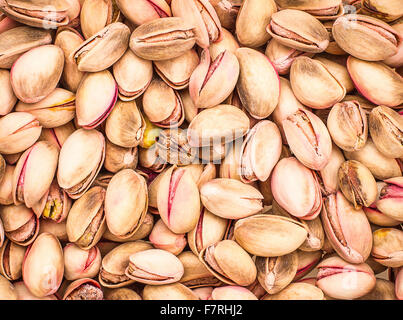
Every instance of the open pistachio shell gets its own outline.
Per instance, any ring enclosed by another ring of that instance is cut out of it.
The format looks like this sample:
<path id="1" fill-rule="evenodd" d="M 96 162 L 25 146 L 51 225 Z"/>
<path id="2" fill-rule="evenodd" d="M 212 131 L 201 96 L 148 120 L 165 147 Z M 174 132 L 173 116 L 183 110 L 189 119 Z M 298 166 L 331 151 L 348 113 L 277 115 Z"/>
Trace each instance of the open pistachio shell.
<path id="1" fill-rule="evenodd" d="M 20 278 L 22 274 L 22 264 L 25 253 L 26 248 L 16 244 L 12 242 L 7 239 L 4 243 L 0 249 L 0 273 L 6 278 L 11 281 L 16 280 Z"/>
<path id="2" fill-rule="evenodd" d="M 340 166 L 345 160 L 344 156 L 340 149 L 336 145 L 332 145 L 332 152 L 329 161 L 325 167 L 317 173 L 318 179 L 322 189 L 322 194 L 327 195 L 336 192 L 338 187 L 338 171 Z"/>
<path id="3" fill-rule="evenodd" d="M 309 252 L 300 250 L 297 250 L 298 262 L 297 271 L 295 277 L 293 281 L 297 281 L 302 278 L 306 275 L 310 273 L 315 266 L 319 263 L 322 257 L 322 252 L 321 250 Z"/>
<path id="4" fill-rule="evenodd" d="M 160 218 L 154 225 L 149 237 L 150 242 L 154 245 L 155 248 L 165 250 L 177 256 L 183 251 L 187 244 L 186 235 L 184 234 L 176 234 L 171 231 L 164 223 Z"/>
<path id="5" fill-rule="evenodd" d="M 379 195 L 375 203 L 376 209 L 380 211 L 379 214 L 386 215 L 386 222 L 390 223 L 390 225 L 377 224 L 383 226 L 394 226 L 400 223 L 398 221 L 403 221 L 402 206 L 400 195 L 402 194 L 403 188 L 403 177 L 397 177 L 389 179 L 377 183 Z M 373 210 L 373 208 L 367 208 Z"/>
<path id="6" fill-rule="evenodd" d="M 64 297 L 63 295 L 63 300 L 103 300 L 103 292 L 99 283 L 93 279 L 87 278 L 76 280 L 69 284 L 65 290 Z"/>
<path id="7" fill-rule="evenodd" d="M 371 254 L 375 261 L 379 263 L 388 267 L 399 267 L 403 265 L 403 231 L 398 229 L 390 228 L 383 228 L 373 231 L 373 245 Z"/>
<path id="8" fill-rule="evenodd" d="M 130 20 L 134 25 L 140 25 L 149 21 L 154 20 L 160 18 L 170 17 L 172 15 L 171 10 L 169 5 L 171 1 L 161 0 L 140 0 L 136 1 L 126 0 L 116 0 L 116 3 L 120 10 L 126 18 Z"/>
<path id="9" fill-rule="evenodd" d="M 210 44 L 209 49 L 211 58 L 214 60 L 217 58 L 220 53 L 227 50 L 235 54 L 235 52 L 240 46 L 236 39 L 232 33 L 226 29 L 222 28 L 222 34 L 221 39 L 215 42 Z M 223 0 L 226 1 L 228 4 L 228 0 Z M 237 1 L 241 1 L 239 0 L 234 0 Z M 220 1 L 222 0 L 217 0 Z"/>
<path id="10" fill-rule="evenodd" d="M 341 0 L 332 0 L 318 1 L 302 0 L 298 1 L 290 0 L 275 0 L 280 10 L 287 9 L 292 9 L 304 11 L 312 15 L 320 20 L 327 20 L 336 18 L 344 13 L 344 9 Z"/>
<path id="11" fill-rule="evenodd" d="M 68 280 L 76 280 L 82 278 L 94 277 L 98 274 L 101 264 L 101 255 L 100 251 L 97 247 L 93 247 L 88 250 L 80 249 L 76 244 L 72 243 L 68 243 L 63 249 L 64 265 L 64 277 Z"/>
<path id="12" fill-rule="evenodd" d="M 116 145 L 107 140 L 106 142 L 105 161 L 104 165 L 106 170 L 110 172 L 115 173 L 123 169 L 134 169 L 137 167 L 138 159 L 138 152 L 137 148 L 124 148 Z"/>

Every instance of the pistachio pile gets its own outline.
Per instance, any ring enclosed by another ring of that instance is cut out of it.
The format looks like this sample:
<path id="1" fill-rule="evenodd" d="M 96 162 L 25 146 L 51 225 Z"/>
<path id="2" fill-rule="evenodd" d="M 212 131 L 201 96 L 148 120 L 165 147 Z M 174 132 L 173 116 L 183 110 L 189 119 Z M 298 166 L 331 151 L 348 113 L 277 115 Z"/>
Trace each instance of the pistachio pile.
<path id="1" fill-rule="evenodd" d="M 403 0 L 0 0 L 0 299 L 85 300 L 172 300 L 403 299 Z"/>

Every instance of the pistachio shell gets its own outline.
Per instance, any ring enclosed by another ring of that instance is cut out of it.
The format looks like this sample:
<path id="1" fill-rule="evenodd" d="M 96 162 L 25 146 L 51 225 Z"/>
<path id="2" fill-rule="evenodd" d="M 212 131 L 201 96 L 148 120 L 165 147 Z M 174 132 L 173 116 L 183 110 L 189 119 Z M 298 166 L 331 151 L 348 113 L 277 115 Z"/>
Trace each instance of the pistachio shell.
<path id="1" fill-rule="evenodd" d="M 0 103 L 0 115 L 5 115 L 12 111 L 13 107 L 17 101 L 16 95 L 15 97 L 11 84 L 10 77 L 10 72 L 7 70 L 0 70 L 0 94 L 1 98 Z"/>
<path id="2" fill-rule="evenodd" d="M 68 280 L 76 280 L 82 278 L 94 277 L 98 274 L 101 264 L 101 255 L 100 250 L 96 247 L 86 250 L 80 248 L 75 244 L 69 243 L 63 248 L 64 264 L 64 277 Z"/>
<path id="3" fill-rule="evenodd" d="M 157 19 L 171 16 L 171 10 L 169 4 L 172 1 L 160 0 L 151 0 L 153 1 L 145 0 L 134 1 L 128 0 L 116 0 L 117 5 L 125 17 L 129 20 L 136 25 L 140 25 L 147 22 Z"/>

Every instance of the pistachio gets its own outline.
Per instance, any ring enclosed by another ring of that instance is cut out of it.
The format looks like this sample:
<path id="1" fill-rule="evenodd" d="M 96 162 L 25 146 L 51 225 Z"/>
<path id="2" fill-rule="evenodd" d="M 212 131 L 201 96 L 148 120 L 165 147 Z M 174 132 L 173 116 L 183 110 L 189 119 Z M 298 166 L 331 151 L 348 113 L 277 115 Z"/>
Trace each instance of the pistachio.
<path id="1" fill-rule="evenodd" d="M 104 165 L 107 170 L 113 173 L 115 173 L 123 169 L 134 169 L 137 167 L 138 159 L 138 153 L 137 148 L 124 148 L 116 145 L 112 143 L 107 140 L 106 142 L 105 157 L 105 161 Z"/>
<path id="2" fill-rule="evenodd" d="M 312 15 L 320 20 L 334 19 L 344 13 L 343 5 L 341 0 L 334 0 L 318 1 L 314 2 L 307 0 L 298 1 L 288 0 L 275 0 L 280 10 L 287 9 L 294 9 L 303 11 L 308 13 Z"/>
<path id="3" fill-rule="evenodd" d="M 101 263 L 101 254 L 99 249 L 95 246 L 88 250 L 81 249 L 80 247 L 73 243 L 69 243 L 63 248 L 64 266 L 64 277 L 68 280 L 77 280 L 83 278 L 90 278 L 95 277 L 98 273 L 100 269 Z"/>
<path id="4" fill-rule="evenodd" d="M 210 54 L 212 60 L 214 60 L 218 57 L 221 52 L 225 51 L 229 51 L 234 54 L 235 54 L 236 51 L 240 46 L 236 39 L 232 33 L 226 29 L 222 28 L 221 39 L 215 42 L 210 44 L 209 50 Z M 210 1 L 214 6 L 213 1 L 214 0 Z M 229 2 L 228 0 L 224 0 L 225 2 Z M 237 1 L 242 1 L 240 0 L 234 0 Z"/>
<path id="5" fill-rule="evenodd" d="M 33 294 L 32 294 L 23 281 L 17 281 L 19 282 L 14 282 L 14 285 L 15 291 L 18 297 L 18 300 L 58 300 L 58 299 L 55 294 L 43 297 L 38 297 Z"/>
<path id="6" fill-rule="evenodd" d="M 10 76 L 10 72 L 7 70 L 0 70 L 0 94 L 1 98 L 0 103 L 0 115 L 5 115 L 11 112 L 17 100 L 16 96 L 15 96 L 11 85 Z"/>
<path id="7" fill-rule="evenodd" d="M 103 292 L 99 283 L 93 279 L 87 278 L 76 280 L 69 284 L 64 293 L 63 300 L 103 300 Z"/>
<path id="8" fill-rule="evenodd" d="M 44 198 L 42 205 L 35 205 L 33 208 L 35 212 L 37 211 L 41 212 L 38 214 L 42 215 L 43 219 L 50 219 L 58 223 L 59 223 L 65 220 L 70 210 L 72 203 L 71 199 L 67 195 L 67 193 L 58 186 L 56 179 L 55 178 L 50 186 L 48 193 L 44 194 Z"/>
<path id="9" fill-rule="evenodd" d="M 171 17 L 171 10 L 169 5 L 170 1 L 160 0 L 142 0 L 138 1 L 122 0 L 116 0 L 117 5 L 125 17 L 135 24 L 140 25 L 149 21 L 160 18 Z"/>
<path id="10" fill-rule="evenodd" d="M 26 248 L 12 242 L 7 239 L 3 244 L 0 249 L 0 273 L 6 278 L 11 281 L 16 280 L 20 278 L 22 274 L 22 264 L 25 254 Z"/>
<path id="11" fill-rule="evenodd" d="M 373 245 L 372 249 L 371 254 L 374 260 L 385 266 L 392 267 L 398 267 L 402 266 L 403 262 L 403 231 L 397 229 L 391 228 L 381 228 L 373 231 Z"/>
<path id="12" fill-rule="evenodd" d="M 394 284 L 390 281 L 384 279 L 380 279 L 378 278 L 377 277 L 375 286 L 373 290 L 364 296 L 358 299 L 361 300 L 395 300 L 397 299 L 395 293 L 395 288 Z"/>
<path id="13" fill-rule="evenodd" d="M 403 190 L 403 177 L 396 177 L 394 178 L 386 179 L 383 184 L 380 185 L 379 196 L 375 204 L 376 208 L 381 212 L 392 220 L 392 224 L 389 226 L 394 226 L 398 224 L 399 221 L 403 221 L 403 218 L 401 204 L 401 193 Z"/>
<path id="14" fill-rule="evenodd" d="M 292 283 L 284 289 L 276 294 L 264 296 L 263 300 L 323 300 L 325 299 L 323 291 L 314 285 L 307 283 Z"/>
<path id="15" fill-rule="evenodd" d="M 251 291 L 244 287 L 240 286 L 223 286 L 221 287 L 215 288 L 211 293 L 211 300 L 258 300 L 258 298 Z"/>
<path id="16" fill-rule="evenodd" d="M 332 152 L 329 161 L 325 167 L 321 170 L 316 172 L 320 184 L 324 195 L 328 195 L 337 191 L 338 187 L 338 171 L 341 165 L 345 160 L 343 154 L 339 148 L 333 144 L 332 147 Z"/>
<path id="17" fill-rule="evenodd" d="M 104 296 L 105 300 L 142 300 L 141 296 L 135 292 L 135 291 L 128 288 L 118 288 L 114 289 L 111 289 L 105 292 Z"/>
<path id="18" fill-rule="evenodd" d="M 142 293 L 143 300 L 198 300 L 198 296 L 190 289 L 180 283 L 171 283 L 173 284 L 157 285 L 159 286 L 151 285 L 146 285 Z"/>
<path id="19" fill-rule="evenodd" d="M 161 218 L 155 224 L 149 236 L 149 241 L 153 244 L 155 248 L 167 251 L 175 255 L 179 255 L 187 245 L 187 240 L 186 242 L 185 234 L 176 234 L 171 231 L 164 223 Z"/>
<path id="20" fill-rule="evenodd" d="M 321 250 L 308 252 L 307 251 L 297 250 L 298 261 L 297 270 L 295 277 L 293 281 L 296 281 L 304 277 L 311 272 L 320 261 L 322 257 L 322 252 Z M 302 281 L 304 280 L 299 280 Z M 314 283 L 315 285 L 315 280 Z"/>
<path id="21" fill-rule="evenodd" d="M 13 284 L 4 277 L 0 275 L 0 299 L 3 300 L 18 300 L 18 294 L 16 289 Z"/>

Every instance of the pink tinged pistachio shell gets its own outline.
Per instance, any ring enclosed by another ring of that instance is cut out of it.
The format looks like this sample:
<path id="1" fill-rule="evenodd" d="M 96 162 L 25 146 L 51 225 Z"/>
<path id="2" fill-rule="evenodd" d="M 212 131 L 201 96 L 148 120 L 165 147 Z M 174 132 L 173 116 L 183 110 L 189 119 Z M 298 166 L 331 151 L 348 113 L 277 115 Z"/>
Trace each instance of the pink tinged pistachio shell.
<path id="1" fill-rule="evenodd" d="M 76 102 L 76 108 L 78 125 L 86 129 L 92 129 L 98 126 L 105 120 L 112 110 L 116 102 L 118 94 L 118 87 L 112 75 L 109 71 L 105 70 L 97 73 L 88 73 L 81 82 L 77 91 Z"/>
<path id="2" fill-rule="evenodd" d="M 103 300 L 103 292 L 99 283 L 93 279 L 87 278 L 79 279 L 69 284 L 65 290 L 63 300 Z"/>
<path id="3" fill-rule="evenodd" d="M 55 295 L 51 295 L 43 297 L 40 298 L 31 293 L 23 281 L 18 281 L 13 284 L 18 297 L 18 300 L 57 300 L 59 299 Z"/>
<path id="4" fill-rule="evenodd" d="M 219 178 L 218 179 L 214 179 L 202 185 L 200 192 L 201 200 L 204 206 L 212 213 L 220 217 L 228 219 L 238 219 L 247 217 L 255 214 L 259 212 L 263 209 L 263 196 L 257 189 L 250 185 L 245 184 L 235 179 Z"/>
<path id="5" fill-rule="evenodd" d="M 222 52 L 227 50 L 235 54 L 235 52 L 240 46 L 236 39 L 232 33 L 226 29 L 222 28 L 222 35 L 221 39 L 211 44 L 210 45 L 209 49 L 212 60 L 215 60 L 218 55 Z M 228 0 L 223 0 L 226 1 Z"/>
<path id="6" fill-rule="evenodd" d="M 155 248 L 165 250 L 175 255 L 180 254 L 186 246 L 187 242 L 184 234 L 176 234 L 171 231 L 164 223 L 162 219 L 159 219 L 155 224 L 149 236 L 149 239 Z"/>
<path id="7" fill-rule="evenodd" d="M 372 246 L 372 241 L 371 228 L 365 214 L 361 209 L 357 210 L 347 200 L 339 190 L 336 194 L 329 195 L 325 200 L 321 216 L 324 229 L 327 237 L 335 250 L 342 258 L 351 263 L 362 263 L 367 260 L 370 254 Z"/>
<path id="8" fill-rule="evenodd" d="M 156 285 L 174 283 L 180 280 L 184 273 L 184 268 L 182 262 L 173 254 L 167 251 L 159 249 L 151 249 L 135 253 L 129 257 L 129 264 L 125 272 L 126 276 L 141 283 Z"/>
<path id="9" fill-rule="evenodd" d="M 363 207 L 363 211 L 364 211 L 370 223 L 374 224 L 378 226 L 387 227 L 391 227 L 398 226 L 401 222 L 401 221 L 391 218 L 380 211 L 378 209 L 370 207 Z"/>
<path id="10" fill-rule="evenodd" d="M 385 184 L 380 191 L 379 198 L 375 203 L 376 208 L 384 214 L 393 219 L 399 221 L 403 221 L 403 177 L 397 177 L 384 180 Z"/>
<path id="11" fill-rule="evenodd" d="M 298 258 L 298 262 L 297 271 L 296 273 L 293 281 L 304 282 L 304 280 L 299 280 L 304 277 L 311 272 L 314 267 L 319 263 L 322 257 L 322 253 L 323 253 L 321 250 L 309 252 L 298 250 L 297 249 Z M 314 278 L 307 278 L 313 280 L 313 285 L 315 285 L 316 279 Z"/>
<path id="12" fill-rule="evenodd" d="M 28 289 L 36 296 L 41 297 L 52 295 L 57 291 L 62 281 L 64 269 L 62 248 L 57 238 L 49 233 L 44 233 L 39 235 L 33 244 L 27 249 L 22 268 L 23 280 Z"/>
<path id="13" fill-rule="evenodd" d="M 24 151 L 35 143 L 38 139 L 42 130 L 38 120 L 31 114 L 24 112 L 13 112 L 8 114 L 0 119 L 0 153 L 5 154 L 15 154 Z"/>
<path id="14" fill-rule="evenodd" d="M 373 245 L 371 254 L 375 261 L 385 266 L 392 267 L 394 268 L 403 266 L 403 231 L 393 228 L 382 228 L 374 231 L 373 234 Z"/>
<path id="15" fill-rule="evenodd" d="M 395 292 L 396 296 L 399 300 L 403 300 L 403 267 L 400 267 L 397 272 L 397 275 L 395 279 Z"/>
<path id="16" fill-rule="evenodd" d="M 0 33 L 2 33 L 9 30 L 17 27 L 21 25 L 20 23 L 6 16 L 2 13 L 1 12 L 0 25 Z"/>
<path id="17" fill-rule="evenodd" d="M 11 82 L 14 92 L 18 99 L 26 103 L 34 103 L 43 99 L 55 89 L 60 79 L 64 65 L 64 53 L 60 47 L 53 45 L 43 45 L 30 50 L 22 55 L 14 64 L 11 70 Z"/>
<path id="18" fill-rule="evenodd" d="M 189 87 L 190 95 L 194 103 L 197 108 L 206 108 L 213 107 L 221 103 L 229 96 L 236 86 L 239 74 L 239 64 L 235 55 L 229 51 L 225 51 L 221 53 L 213 60 L 210 59 L 209 49 L 205 49 L 202 53 L 201 57 L 201 61 L 198 67 L 193 72 L 189 82 Z"/>
<path id="19" fill-rule="evenodd" d="M 199 300 L 211 300 L 211 296 L 212 292 L 214 289 L 214 287 L 199 287 L 201 288 L 196 288 L 191 290 L 198 296 Z"/>
<path id="20" fill-rule="evenodd" d="M 80 197 L 90 186 L 95 179 L 103 164 L 105 156 L 105 139 L 100 131 L 79 129 L 69 136 L 63 145 L 60 152 L 57 176 L 58 183 L 61 188 L 65 189 L 71 198 L 76 199 Z"/>
<path id="21" fill-rule="evenodd" d="M 162 0 L 138 0 L 134 1 L 130 0 L 116 0 L 116 4 L 125 17 L 129 20 L 136 25 L 140 25 L 147 22 L 160 18 L 170 17 L 172 15 L 170 7 L 168 1 Z"/>
<path id="22" fill-rule="evenodd" d="M 322 207 L 322 199 L 320 187 L 315 174 L 309 169 L 302 165 L 296 158 L 291 157 L 280 160 L 273 171 L 271 181 L 271 187 L 274 199 L 278 202 L 279 205 L 292 215 L 299 218 L 307 220 L 312 220 L 318 216 Z"/>
<path id="23" fill-rule="evenodd" d="M 58 157 L 58 148 L 49 142 L 40 141 L 24 152 L 18 161 L 13 176 L 13 199 L 15 204 L 22 202 L 29 208 L 33 207 L 44 195 L 48 191 L 56 172 Z"/>
<path id="24" fill-rule="evenodd" d="M 331 155 L 332 145 L 332 141 L 329 133 L 325 125 L 318 116 L 307 110 L 299 110 L 282 121 L 284 131 L 291 150 L 299 160 L 306 166 L 314 170 L 322 170 L 327 164 Z"/>
<path id="25" fill-rule="evenodd" d="M 347 61 L 347 65 L 348 71 L 353 82 L 358 91 L 367 99 L 371 102 L 378 105 L 382 105 L 393 108 L 399 107 L 403 102 L 403 78 L 394 70 L 381 62 L 372 62 L 360 60 L 354 57 L 350 56 Z"/>
<path id="26" fill-rule="evenodd" d="M 211 293 L 211 300 L 258 300 L 258 299 L 251 291 L 244 287 L 238 286 L 222 286 L 224 287 L 219 287 L 214 289 Z"/>
<path id="27" fill-rule="evenodd" d="M 314 1 L 306 0 L 295 1 L 293 0 L 276 0 L 279 10 L 290 9 L 294 9 L 304 11 L 312 15 L 320 20 L 334 19 L 344 13 L 343 5 L 341 0 Z"/>
<path id="28" fill-rule="evenodd" d="M 182 168 L 178 168 L 174 166 L 165 171 L 162 176 L 158 186 L 157 202 L 159 214 L 166 225 L 173 233 L 185 233 L 190 231 L 196 226 L 200 213 L 200 199 L 199 190 L 190 172 Z"/>
<path id="29" fill-rule="evenodd" d="M 280 131 L 274 123 L 268 120 L 262 120 L 255 125 L 249 132 L 244 141 L 241 150 L 241 158 L 240 162 L 241 170 L 241 180 L 246 183 L 249 183 L 257 180 L 266 181 L 269 177 L 274 167 L 280 158 L 282 143 Z"/>
<path id="30" fill-rule="evenodd" d="M 88 250 L 80 249 L 76 244 L 72 243 L 68 243 L 63 249 L 64 265 L 64 277 L 68 280 L 76 280 L 82 278 L 91 278 L 95 277 L 98 273 L 101 265 L 101 253 L 97 247 L 93 247 Z"/>
<path id="31" fill-rule="evenodd" d="M 15 96 L 11 85 L 10 78 L 10 72 L 7 70 L 0 70 L 0 115 L 3 116 L 9 113 L 13 108 L 17 100 L 16 96 Z"/>
<path id="32" fill-rule="evenodd" d="M 210 2 L 206 0 L 172 0 L 171 7 L 173 15 L 177 17 L 181 17 L 195 26 L 196 43 L 203 48 L 208 48 L 210 43 L 212 43 L 220 39 L 221 35 L 221 24 L 216 12 Z"/>
<path id="33" fill-rule="evenodd" d="M 356 299 L 368 293 L 375 287 L 376 279 L 372 270 L 366 263 L 356 264 L 352 265 L 336 256 L 324 260 L 317 266 L 318 270 L 316 285 L 327 295 L 336 299 Z"/>

